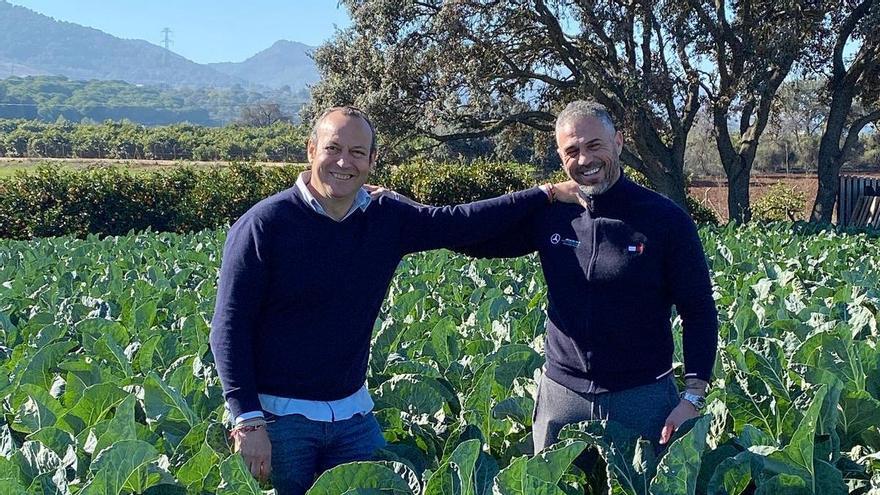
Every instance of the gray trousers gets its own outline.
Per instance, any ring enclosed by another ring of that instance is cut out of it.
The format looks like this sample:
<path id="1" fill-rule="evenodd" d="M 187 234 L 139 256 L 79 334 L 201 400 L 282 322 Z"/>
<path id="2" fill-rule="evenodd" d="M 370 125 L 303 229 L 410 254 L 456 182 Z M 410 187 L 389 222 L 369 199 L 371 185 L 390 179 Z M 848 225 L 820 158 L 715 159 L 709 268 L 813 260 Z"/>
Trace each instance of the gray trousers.
<path id="1" fill-rule="evenodd" d="M 539 381 L 533 417 L 533 440 L 536 453 L 558 441 L 558 435 L 562 428 L 568 424 L 588 420 L 613 420 L 640 434 L 644 438 L 651 440 L 657 448 L 661 430 L 669 414 L 680 400 L 676 386 L 671 375 L 654 383 L 614 392 L 590 393 L 580 393 L 572 390 L 543 375 Z"/>

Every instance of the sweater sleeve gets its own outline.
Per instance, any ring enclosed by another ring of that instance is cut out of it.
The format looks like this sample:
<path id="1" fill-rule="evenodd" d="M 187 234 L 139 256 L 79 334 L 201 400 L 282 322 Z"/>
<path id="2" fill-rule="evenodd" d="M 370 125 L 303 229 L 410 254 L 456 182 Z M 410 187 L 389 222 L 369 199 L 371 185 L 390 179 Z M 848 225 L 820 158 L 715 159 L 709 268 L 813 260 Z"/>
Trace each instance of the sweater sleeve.
<path id="1" fill-rule="evenodd" d="M 210 344 L 223 388 L 223 392 L 232 417 L 237 417 L 243 413 L 261 410 L 256 388 L 254 364 L 253 345 L 258 314 L 267 282 L 267 268 L 265 259 L 266 241 L 262 223 L 253 215 L 247 215 L 238 220 L 229 230 L 222 258 L 216 303 L 210 334 Z"/>
<path id="2" fill-rule="evenodd" d="M 710 381 L 717 352 L 718 336 L 717 310 L 714 301 L 708 266 L 696 226 L 686 213 L 676 208 L 668 233 L 668 253 L 666 259 L 666 278 L 673 301 L 682 320 L 683 332 L 682 340 L 685 369 L 685 377 L 692 377 Z"/>
<path id="3" fill-rule="evenodd" d="M 478 258 L 513 258 L 527 255 L 534 252 L 537 248 L 531 236 L 534 219 L 534 215 L 529 215 L 519 222 L 487 240 L 452 249 L 458 253 Z"/>
<path id="4" fill-rule="evenodd" d="M 498 243 L 514 242 L 514 238 L 500 235 L 513 229 L 530 215 L 548 206 L 547 196 L 539 187 L 529 189 L 489 199 L 461 205 L 440 207 L 422 207 L 400 204 L 403 217 L 401 224 L 401 250 L 403 254 L 441 248 L 454 249 L 481 242 L 500 236 Z"/>

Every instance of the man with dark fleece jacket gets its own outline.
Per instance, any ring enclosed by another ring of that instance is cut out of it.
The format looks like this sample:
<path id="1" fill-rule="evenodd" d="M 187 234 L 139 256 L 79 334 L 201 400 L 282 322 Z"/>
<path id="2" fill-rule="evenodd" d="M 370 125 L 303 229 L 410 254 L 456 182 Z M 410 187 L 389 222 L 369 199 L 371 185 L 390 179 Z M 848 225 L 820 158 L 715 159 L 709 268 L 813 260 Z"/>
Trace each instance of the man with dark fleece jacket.
<path id="1" fill-rule="evenodd" d="M 303 494 L 320 473 L 336 465 L 368 458 L 385 443 L 372 412 L 373 403 L 365 387 L 371 332 L 395 269 L 404 254 L 431 249 L 460 246 L 498 234 L 529 214 L 545 210 L 555 197 L 577 204 L 577 186 L 573 181 L 524 191 L 456 207 L 433 208 L 413 206 L 385 196 L 374 202 L 362 187 L 376 160 L 375 129 L 363 113 L 349 106 L 328 109 L 317 120 L 307 146 L 311 170 L 302 174 L 294 187 L 259 202 L 231 226 L 225 246 L 210 341 L 227 404 L 236 425 L 233 430 L 236 450 L 240 452 L 254 477 L 271 477 L 278 495 Z"/>
<path id="2" fill-rule="evenodd" d="M 556 131 L 558 150 L 566 173 L 580 185 L 585 208 L 559 204 L 536 212 L 502 235 L 458 251 L 480 257 L 515 257 L 538 251 L 548 289 L 548 299 L 545 372 L 539 382 L 532 428 L 536 452 L 557 441 L 559 431 L 567 424 L 592 419 L 613 419 L 656 443 L 665 444 L 679 424 L 699 414 L 711 375 L 717 348 L 717 316 L 708 269 L 695 224 L 681 208 L 665 197 L 632 182 L 623 175 L 619 160 L 623 140 L 605 107 L 594 102 L 577 101 L 570 104 L 557 116 Z M 679 395 L 672 377 L 673 338 L 670 319 L 673 304 L 682 320 L 686 390 Z"/>

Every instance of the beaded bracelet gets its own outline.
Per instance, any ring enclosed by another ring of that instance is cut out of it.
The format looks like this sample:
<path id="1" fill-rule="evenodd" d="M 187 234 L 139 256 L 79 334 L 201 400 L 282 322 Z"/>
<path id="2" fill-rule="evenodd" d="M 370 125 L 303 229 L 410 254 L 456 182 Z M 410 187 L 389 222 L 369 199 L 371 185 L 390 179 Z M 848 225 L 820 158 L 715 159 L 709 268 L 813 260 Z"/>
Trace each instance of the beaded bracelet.
<path id="1" fill-rule="evenodd" d="M 230 431 L 229 436 L 230 438 L 234 438 L 242 434 L 247 433 L 253 432 L 266 427 L 266 423 L 259 423 L 257 424 L 247 424 L 239 425 L 235 427 Z"/>

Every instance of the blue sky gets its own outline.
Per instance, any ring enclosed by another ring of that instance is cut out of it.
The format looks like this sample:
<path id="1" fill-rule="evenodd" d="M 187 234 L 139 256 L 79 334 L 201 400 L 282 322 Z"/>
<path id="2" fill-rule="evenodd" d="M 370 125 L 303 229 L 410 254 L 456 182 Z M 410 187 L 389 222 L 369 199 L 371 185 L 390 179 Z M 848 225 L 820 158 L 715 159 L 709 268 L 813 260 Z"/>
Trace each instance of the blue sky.
<path id="1" fill-rule="evenodd" d="M 164 27 L 171 28 L 171 50 L 199 63 L 228 61 L 239 62 L 270 46 L 280 38 L 315 46 L 332 37 L 336 28 L 346 28 L 350 23 L 347 12 L 333 0 L 90 0 L 9 0 L 14 4 L 22 6 L 56 19 L 92 27 L 122 38 L 143 39 L 159 45 L 163 37 L 161 32 Z"/>

